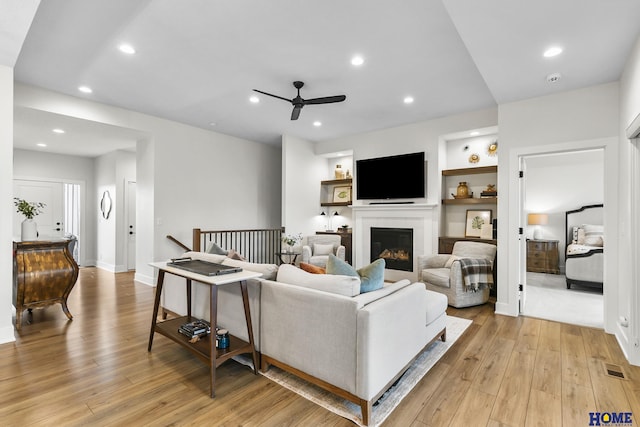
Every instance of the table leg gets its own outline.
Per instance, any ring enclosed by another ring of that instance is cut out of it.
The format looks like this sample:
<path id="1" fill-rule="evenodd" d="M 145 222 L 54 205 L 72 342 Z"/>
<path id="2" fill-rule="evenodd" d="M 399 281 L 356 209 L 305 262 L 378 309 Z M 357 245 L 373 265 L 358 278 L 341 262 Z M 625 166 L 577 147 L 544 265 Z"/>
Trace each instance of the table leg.
<path id="1" fill-rule="evenodd" d="M 186 280 L 187 290 L 186 288 L 187 294 L 187 311 L 188 321 L 192 321 L 191 316 L 192 318 L 192 280 L 187 278 Z"/>
<path id="2" fill-rule="evenodd" d="M 210 388 L 210 394 L 211 398 L 215 397 L 216 367 L 217 358 L 216 339 L 217 313 L 217 294 L 218 290 L 216 285 L 210 285 L 210 319 L 211 333 L 209 337 L 210 347 Z"/>
<path id="3" fill-rule="evenodd" d="M 155 299 L 151 326 L 148 347 L 148 352 L 151 351 L 157 318 L 164 278 L 165 272 L 161 269 L 158 274 L 156 290 L 155 291 Z"/>
<path id="4" fill-rule="evenodd" d="M 254 341 L 254 338 L 251 318 L 247 286 L 247 282 L 243 280 L 240 282 L 241 290 L 243 301 L 245 317 L 248 330 L 249 343 L 250 343 L 252 351 L 252 357 L 254 365 L 254 374 L 257 375 L 258 371 L 259 363 Z"/>

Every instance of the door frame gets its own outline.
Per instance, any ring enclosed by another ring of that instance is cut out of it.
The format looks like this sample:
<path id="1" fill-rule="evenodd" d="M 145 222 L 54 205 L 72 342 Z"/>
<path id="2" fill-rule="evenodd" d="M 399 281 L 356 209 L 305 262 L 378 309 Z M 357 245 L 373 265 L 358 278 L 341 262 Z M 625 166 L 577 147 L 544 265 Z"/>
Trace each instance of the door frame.
<path id="1" fill-rule="evenodd" d="M 86 257 L 87 238 L 86 211 L 86 182 L 82 180 L 43 177 L 37 176 L 32 176 L 14 175 L 12 178 L 12 182 L 16 180 L 32 181 L 49 182 L 67 184 L 75 184 L 80 186 L 80 231 L 81 233 L 78 241 L 79 251 L 78 258 L 79 256 L 80 265 L 88 265 Z M 64 207 L 64 199 L 62 203 Z"/>
<path id="2" fill-rule="evenodd" d="M 129 263 L 129 225 L 128 223 L 130 212 L 131 207 L 129 203 L 130 189 L 129 185 L 132 183 L 136 185 L 136 201 L 137 199 L 137 183 L 135 179 L 126 178 L 124 181 L 124 216 L 123 220 L 124 224 L 124 251 L 123 256 L 125 271 L 132 271 L 136 269 L 135 264 L 132 269 Z M 137 252 L 137 235 L 136 237 L 136 248 L 133 252 Z M 134 217 L 136 214 L 134 206 Z M 133 233 L 138 232 L 135 229 Z M 136 228 L 137 230 L 137 220 L 136 222 Z"/>
<path id="3" fill-rule="evenodd" d="M 619 199 L 617 179 L 618 146 L 619 140 L 615 137 L 576 141 L 525 147 L 515 147 L 509 151 L 508 166 L 503 173 L 499 167 L 499 174 L 506 173 L 508 193 L 506 211 L 508 220 L 507 227 L 507 239 L 502 239 L 499 246 L 503 246 L 506 251 L 506 262 L 501 264 L 506 265 L 507 277 L 498 279 L 500 283 L 508 283 L 507 289 L 499 291 L 496 306 L 496 312 L 510 315 L 518 316 L 519 302 L 519 278 L 521 273 L 519 259 L 520 253 L 519 249 L 520 241 L 517 228 L 521 226 L 522 212 L 520 208 L 519 197 L 520 186 L 515 182 L 519 174 L 520 157 L 535 155 L 563 153 L 588 149 L 604 149 L 604 176 L 605 182 L 604 213 L 605 234 L 609 236 L 618 236 L 618 213 Z M 618 285 L 617 287 L 618 272 L 615 262 L 618 258 L 618 245 L 611 245 L 607 250 L 604 257 L 604 328 L 606 332 L 613 333 L 616 327 L 617 315 Z M 504 245 L 502 240 L 507 240 Z"/>

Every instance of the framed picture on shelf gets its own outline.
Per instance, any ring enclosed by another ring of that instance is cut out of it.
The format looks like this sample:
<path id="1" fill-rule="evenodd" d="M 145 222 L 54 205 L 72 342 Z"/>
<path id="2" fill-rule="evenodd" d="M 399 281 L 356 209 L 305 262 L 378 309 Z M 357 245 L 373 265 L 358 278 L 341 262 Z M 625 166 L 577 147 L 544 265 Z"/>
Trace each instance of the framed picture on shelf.
<path id="1" fill-rule="evenodd" d="M 480 238 L 482 235 L 482 229 L 485 224 L 491 224 L 492 210 L 467 210 L 466 214 L 466 218 L 465 237 L 475 237 Z"/>
<path id="2" fill-rule="evenodd" d="M 351 187 L 349 186 L 339 186 L 334 188 L 333 195 L 333 201 L 334 203 L 343 202 L 351 202 Z"/>

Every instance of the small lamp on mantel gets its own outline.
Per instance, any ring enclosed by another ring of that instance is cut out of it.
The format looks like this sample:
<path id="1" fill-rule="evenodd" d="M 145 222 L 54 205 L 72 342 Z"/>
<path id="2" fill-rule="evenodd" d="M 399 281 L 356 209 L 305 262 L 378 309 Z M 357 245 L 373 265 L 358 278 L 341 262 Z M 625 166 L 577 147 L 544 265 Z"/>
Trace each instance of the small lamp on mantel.
<path id="1" fill-rule="evenodd" d="M 548 215 L 540 213 L 529 213 L 528 216 L 528 225 L 535 225 L 533 236 L 533 240 L 540 240 L 543 238 L 542 234 L 541 225 L 548 225 Z"/>

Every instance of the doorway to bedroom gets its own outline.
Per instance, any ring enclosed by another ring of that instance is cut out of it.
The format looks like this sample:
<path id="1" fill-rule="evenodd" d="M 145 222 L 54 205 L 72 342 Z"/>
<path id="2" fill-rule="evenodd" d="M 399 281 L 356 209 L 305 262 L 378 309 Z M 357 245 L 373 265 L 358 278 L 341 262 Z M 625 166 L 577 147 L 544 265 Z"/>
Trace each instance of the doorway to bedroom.
<path id="1" fill-rule="evenodd" d="M 588 279 L 576 284 L 572 273 L 575 263 L 569 266 L 569 279 L 571 286 L 567 287 L 567 248 L 573 239 L 573 223 L 567 213 L 587 206 L 603 204 L 604 198 L 604 149 L 588 150 L 526 156 L 521 158 L 524 175 L 522 186 L 524 235 L 526 240 L 524 244 L 525 271 L 521 272 L 526 297 L 521 307 L 521 313 L 527 316 L 598 328 L 604 328 L 604 308 L 603 287 L 589 283 L 592 277 L 579 278 Z M 598 257 L 580 259 L 579 269 L 591 269 L 594 282 L 601 281 L 603 253 Z M 602 227 L 601 211 L 599 219 L 586 221 Z"/>

